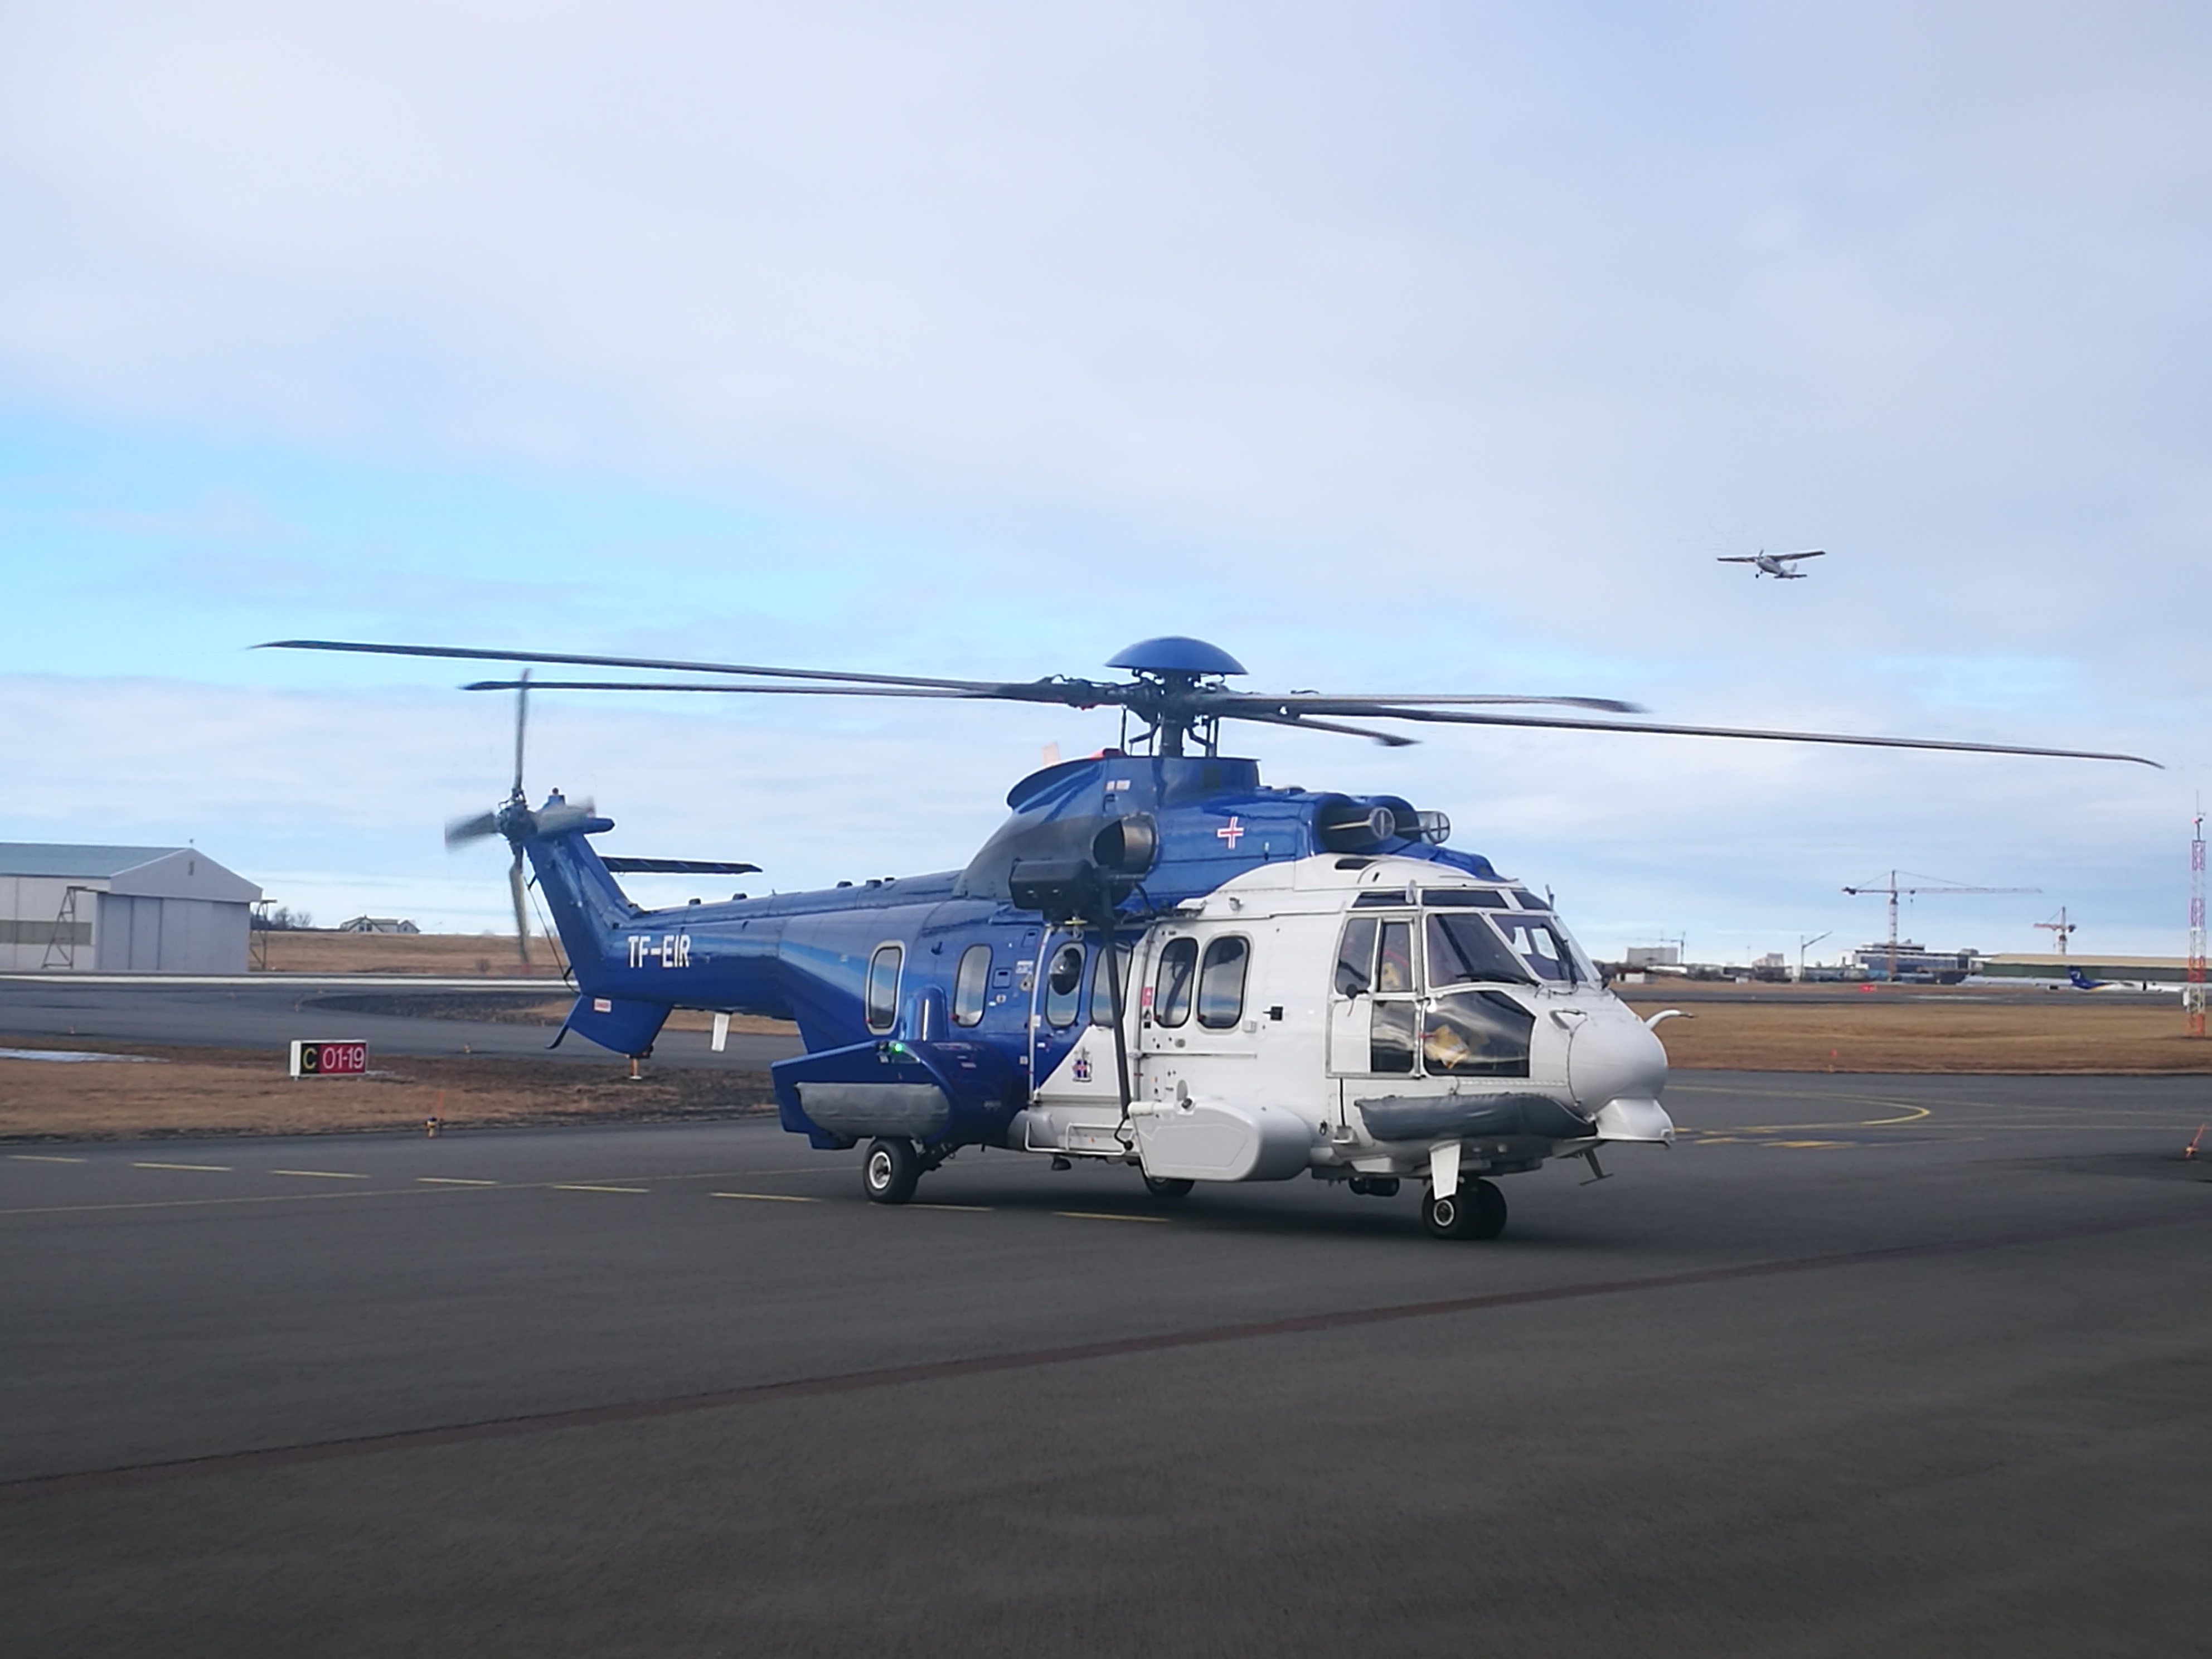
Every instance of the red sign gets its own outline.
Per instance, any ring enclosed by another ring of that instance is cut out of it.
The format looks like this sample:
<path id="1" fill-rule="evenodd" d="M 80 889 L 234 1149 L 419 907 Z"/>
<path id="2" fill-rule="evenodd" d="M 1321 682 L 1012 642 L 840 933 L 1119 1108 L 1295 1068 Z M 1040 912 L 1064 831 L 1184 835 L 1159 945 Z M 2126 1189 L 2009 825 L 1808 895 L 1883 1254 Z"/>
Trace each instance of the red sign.
<path id="1" fill-rule="evenodd" d="M 362 1076 L 368 1071 L 366 1042 L 301 1040 L 290 1043 L 290 1073 L 293 1077 L 321 1076 Z"/>

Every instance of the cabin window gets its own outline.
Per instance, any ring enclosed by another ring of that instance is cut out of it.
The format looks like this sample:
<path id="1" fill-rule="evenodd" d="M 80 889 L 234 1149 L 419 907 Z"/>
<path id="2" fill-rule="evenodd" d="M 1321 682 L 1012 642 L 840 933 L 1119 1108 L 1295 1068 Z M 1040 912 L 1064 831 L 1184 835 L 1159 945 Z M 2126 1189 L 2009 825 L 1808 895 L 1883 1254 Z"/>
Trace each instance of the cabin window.
<path id="1" fill-rule="evenodd" d="M 1065 1027 L 1073 1023 L 1080 1006 L 1085 951 L 1081 945 L 1072 942 L 1060 946 L 1054 955 L 1047 974 L 1045 1013 L 1048 1023 L 1055 1027 Z"/>
<path id="2" fill-rule="evenodd" d="M 1412 927 L 1410 921 L 1393 920 L 1382 922 L 1374 989 L 1379 994 L 1402 994 L 1413 992 L 1415 986 L 1413 957 Z"/>
<path id="3" fill-rule="evenodd" d="M 1476 981 L 1531 982 L 1532 975 L 1480 915 L 1468 914 L 1431 915 L 1426 917 L 1425 928 L 1429 988 L 1433 990 Z"/>
<path id="4" fill-rule="evenodd" d="M 1378 1000 L 1371 1004 L 1370 1027 L 1370 1071 L 1375 1073 L 1408 1074 L 1414 1070 L 1416 1005 L 1413 1001 Z"/>
<path id="5" fill-rule="evenodd" d="M 1343 932 L 1334 973 L 1334 992 L 1339 997 L 1354 997 L 1366 994 L 1371 989 L 1378 921 L 1373 917 L 1356 917 L 1348 921 Z"/>
<path id="6" fill-rule="evenodd" d="M 1169 1028 L 1180 1027 L 1187 1022 L 1191 1012 L 1193 987 L 1198 959 L 1198 944 L 1194 939 L 1180 938 L 1169 941 L 1162 949 L 1157 974 L 1152 1016 L 1158 1025 Z"/>
<path id="7" fill-rule="evenodd" d="M 1207 945 L 1199 977 L 1198 1018 L 1200 1025 L 1212 1030 L 1232 1029 L 1242 1018 L 1249 949 L 1247 939 L 1232 936 L 1215 939 Z"/>
<path id="8" fill-rule="evenodd" d="M 960 957 L 956 972 L 951 1012 L 955 1025 L 971 1028 L 981 1022 L 986 1008 L 991 975 L 992 949 L 987 943 L 969 946 Z"/>
<path id="9" fill-rule="evenodd" d="M 867 1029 L 878 1033 L 890 1030 L 896 1022 L 898 987 L 903 948 L 896 943 L 878 946 L 871 957 L 866 975 L 865 1005 Z"/>
<path id="10" fill-rule="evenodd" d="M 1094 969 L 1091 999 L 1091 1024 L 1110 1028 L 1114 1022 L 1114 1003 L 1115 991 L 1112 974 L 1119 974 L 1120 995 L 1125 1012 L 1131 998 L 1130 973 L 1133 948 L 1127 944 L 1118 945 L 1110 956 L 1102 950 L 1097 956 L 1097 967 Z"/>
<path id="11" fill-rule="evenodd" d="M 1553 907 L 1547 902 L 1540 900 L 1527 890 L 1516 888 L 1511 890 L 1515 899 L 1523 909 L 1537 912 L 1548 912 Z"/>

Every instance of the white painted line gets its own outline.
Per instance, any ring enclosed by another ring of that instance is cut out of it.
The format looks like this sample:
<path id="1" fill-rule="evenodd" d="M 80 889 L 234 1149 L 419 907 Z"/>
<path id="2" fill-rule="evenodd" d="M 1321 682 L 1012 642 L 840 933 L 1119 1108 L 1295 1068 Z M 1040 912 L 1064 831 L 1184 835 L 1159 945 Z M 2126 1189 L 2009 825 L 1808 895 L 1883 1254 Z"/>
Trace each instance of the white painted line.
<path id="1" fill-rule="evenodd" d="M 709 1194 L 713 1198 L 749 1200 L 761 1201 L 801 1203 L 817 1203 L 823 1201 L 819 1198 L 792 1194 L 724 1192 L 715 1192 Z"/>
<path id="2" fill-rule="evenodd" d="M 490 1180 L 447 1177 L 416 1177 L 416 1181 L 422 1184 L 434 1184 L 465 1187 L 491 1187 L 498 1185 L 497 1182 Z"/>
<path id="3" fill-rule="evenodd" d="M 50 1155 L 21 1154 L 9 1154 L 10 1159 L 15 1161 L 33 1161 L 62 1164 L 79 1164 L 88 1161 L 82 1158 Z"/>
<path id="4" fill-rule="evenodd" d="M 134 1163 L 133 1167 L 158 1170 L 208 1171 L 214 1172 L 228 1172 L 233 1166 L 219 1166 L 190 1164 L 143 1161 Z"/>
<path id="5" fill-rule="evenodd" d="M 975 1213 L 992 1213 L 992 1206 L 927 1202 L 908 1202 L 906 1208 Z"/>
<path id="6" fill-rule="evenodd" d="M 1062 1218 L 1107 1221 L 1160 1223 L 1165 1222 L 1169 1218 L 1162 1216 L 1121 1214 L 1098 1212 L 1055 1212 L 1054 1214 Z"/>
<path id="7" fill-rule="evenodd" d="M 621 1187 L 579 1183 L 550 1183 L 551 1189 L 605 1193 L 643 1194 L 649 1192 L 650 1188 L 630 1187 Z"/>

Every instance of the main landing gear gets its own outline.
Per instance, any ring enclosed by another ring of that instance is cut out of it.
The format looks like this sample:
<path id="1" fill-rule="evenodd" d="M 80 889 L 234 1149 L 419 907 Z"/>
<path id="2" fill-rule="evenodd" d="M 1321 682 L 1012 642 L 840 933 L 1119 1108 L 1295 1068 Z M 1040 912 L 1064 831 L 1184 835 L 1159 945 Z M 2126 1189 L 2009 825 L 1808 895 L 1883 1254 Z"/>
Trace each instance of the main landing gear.
<path id="1" fill-rule="evenodd" d="M 1423 1219 L 1431 1236 L 1448 1239 L 1494 1239 L 1504 1231 L 1509 1214 L 1506 1201 L 1501 1191 L 1488 1180 L 1478 1179 L 1463 1186 L 1455 1194 L 1428 1193 L 1423 1201 Z"/>
<path id="2" fill-rule="evenodd" d="M 912 1140 L 896 1138 L 875 1139 L 867 1150 L 862 1168 L 864 1192 L 872 1201 L 890 1205 L 902 1204 L 911 1200 L 920 1176 L 930 1165 Z"/>
<path id="3" fill-rule="evenodd" d="M 1187 1178 L 1157 1177 L 1146 1174 L 1143 1181 L 1147 1192 L 1153 1199 L 1176 1200 L 1188 1196 L 1194 1188 L 1195 1182 Z"/>

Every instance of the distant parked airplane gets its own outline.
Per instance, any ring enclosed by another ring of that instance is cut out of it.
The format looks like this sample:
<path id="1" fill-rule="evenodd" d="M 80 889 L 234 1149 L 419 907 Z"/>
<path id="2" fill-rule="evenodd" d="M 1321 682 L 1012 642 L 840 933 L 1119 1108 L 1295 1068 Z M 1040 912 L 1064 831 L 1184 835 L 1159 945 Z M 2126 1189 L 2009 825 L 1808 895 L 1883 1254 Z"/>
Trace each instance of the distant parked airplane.
<path id="1" fill-rule="evenodd" d="M 2179 991 L 2186 988 L 2180 983 L 2148 980 L 2129 982 L 2093 977 L 2078 966 L 2069 966 L 2067 970 L 2069 987 L 2085 991 L 2116 990 L 2163 991 Z"/>
<path id="2" fill-rule="evenodd" d="M 1784 580 L 1803 580 L 1809 573 L 1787 568 L 1788 562 L 1824 556 L 1826 550 L 1819 550 L 1770 556 L 1763 550 L 1754 556 L 1719 556 L 1717 562 L 1748 563 L 1757 567 L 1755 575 L 1772 575 Z"/>

